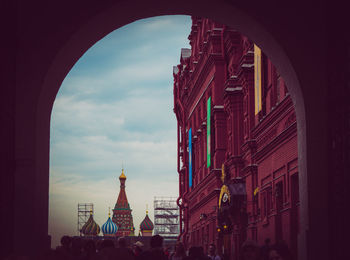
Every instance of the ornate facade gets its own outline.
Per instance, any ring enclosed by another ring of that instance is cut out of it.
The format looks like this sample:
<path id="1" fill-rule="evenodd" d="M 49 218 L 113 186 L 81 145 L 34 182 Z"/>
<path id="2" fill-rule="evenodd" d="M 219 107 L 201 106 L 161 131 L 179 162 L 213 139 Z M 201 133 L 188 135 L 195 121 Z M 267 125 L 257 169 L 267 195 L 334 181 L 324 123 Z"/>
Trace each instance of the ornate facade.
<path id="1" fill-rule="evenodd" d="M 113 210 L 113 215 L 112 220 L 118 227 L 118 229 L 116 233 L 116 236 L 125 236 L 134 235 L 134 227 L 132 214 L 132 210 L 130 207 L 126 194 L 125 187 L 126 177 L 124 173 L 124 169 L 122 169 L 122 172 L 119 178 L 120 182 L 120 190 L 117 201 Z"/>
<path id="2" fill-rule="evenodd" d="M 181 49 L 180 64 L 174 67 L 174 110 L 178 123 L 178 164 L 180 196 L 178 202 L 180 207 L 181 239 L 188 245 L 201 245 L 206 249 L 211 242 L 223 249 L 221 253 L 230 255 L 233 260 L 238 257 L 241 244 L 248 238 L 262 244 L 265 238 L 270 238 L 273 242 L 284 240 L 295 253 L 297 248 L 299 197 L 298 180 L 297 130 L 293 104 L 284 82 L 271 62 L 249 39 L 233 29 L 206 19 L 193 17 L 192 29 L 189 37 L 191 49 Z"/>

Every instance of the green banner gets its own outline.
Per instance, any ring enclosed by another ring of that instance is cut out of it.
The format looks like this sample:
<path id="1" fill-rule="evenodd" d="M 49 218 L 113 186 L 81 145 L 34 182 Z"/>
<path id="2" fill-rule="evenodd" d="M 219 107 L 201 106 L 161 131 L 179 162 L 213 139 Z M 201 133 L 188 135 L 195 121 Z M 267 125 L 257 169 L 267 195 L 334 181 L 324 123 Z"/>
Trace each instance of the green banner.
<path id="1" fill-rule="evenodd" d="M 207 101 L 207 167 L 208 169 L 211 165 L 211 97 L 209 97 Z"/>

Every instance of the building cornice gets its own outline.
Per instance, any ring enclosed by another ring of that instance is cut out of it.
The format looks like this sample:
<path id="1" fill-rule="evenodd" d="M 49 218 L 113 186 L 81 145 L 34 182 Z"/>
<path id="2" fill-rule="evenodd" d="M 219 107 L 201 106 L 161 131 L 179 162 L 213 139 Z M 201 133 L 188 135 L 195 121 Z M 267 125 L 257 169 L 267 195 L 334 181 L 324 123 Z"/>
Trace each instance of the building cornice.
<path id="1" fill-rule="evenodd" d="M 265 131 L 272 128 L 273 126 L 277 124 L 288 114 L 294 111 L 294 107 L 291 99 L 289 95 L 288 95 L 277 105 L 264 117 L 262 119 L 255 127 L 252 131 L 254 137 L 255 136 L 262 136 Z"/>
<path id="2" fill-rule="evenodd" d="M 275 138 L 270 141 L 265 145 L 261 147 L 258 147 L 257 152 L 251 157 L 255 158 L 256 162 L 257 162 L 270 153 L 278 146 L 285 142 L 289 141 L 289 140 L 297 135 L 297 125 L 295 121 L 294 123 L 289 126 L 275 137 Z"/>
<path id="3" fill-rule="evenodd" d="M 189 207 L 189 211 L 191 215 L 193 213 L 203 206 L 209 201 L 216 197 L 218 200 L 218 197 L 220 193 L 220 189 L 218 188 L 212 190 L 205 196 L 201 197 L 201 199 L 191 207 Z"/>
<path id="4" fill-rule="evenodd" d="M 192 109 L 192 111 L 195 109 L 201 98 L 206 91 L 214 80 L 215 78 L 215 73 L 212 77 L 206 86 L 204 92 L 201 87 L 210 74 L 210 72 L 217 62 L 218 63 L 224 63 L 224 60 L 221 54 L 208 54 L 208 57 L 202 62 L 204 63 L 198 75 L 193 74 L 197 71 L 197 66 L 195 70 L 191 76 L 190 82 L 191 87 L 189 88 L 190 92 L 186 101 L 186 105 L 188 108 L 188 104 L 192 104 L 192 103 L 196 102 L 196 104 Z M 196 100 L 198 96 L 199 92 L 203 92 L 201 96 L 197 101 Z"/>

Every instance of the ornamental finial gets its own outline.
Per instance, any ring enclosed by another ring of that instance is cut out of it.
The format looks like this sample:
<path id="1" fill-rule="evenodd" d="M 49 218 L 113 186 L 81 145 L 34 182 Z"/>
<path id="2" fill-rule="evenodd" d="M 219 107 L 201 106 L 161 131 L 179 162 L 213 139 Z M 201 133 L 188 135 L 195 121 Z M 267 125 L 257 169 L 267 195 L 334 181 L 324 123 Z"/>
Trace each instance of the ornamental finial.
<path id="1" fill-rule="evenodd" d="M 126 177 L 124 173 L 124 168 L 122 168 L 122 172 L 120 176 L 119 175 L 119 179 L 126 179 Z"/>

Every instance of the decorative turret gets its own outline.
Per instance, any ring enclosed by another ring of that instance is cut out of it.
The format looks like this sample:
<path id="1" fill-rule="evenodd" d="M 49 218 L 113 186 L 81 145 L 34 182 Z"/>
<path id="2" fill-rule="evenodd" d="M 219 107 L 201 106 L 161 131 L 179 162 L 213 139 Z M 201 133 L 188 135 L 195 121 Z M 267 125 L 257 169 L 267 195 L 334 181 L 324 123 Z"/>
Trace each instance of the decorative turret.
<path id="1" fill-rule="evenodd" d="M 108 219 L 102 226 L 102 231 L 105 237 L 106 236 L 115 236 L 115 235 L 117 232 L 118 228 L 116 224 L 111 220 L 110 215 L 110 211 L 108 215 Z"/>
<path id="2" fill-rule="evenodd" d="M 125 183 L 127 178 L 126 177 L 124 173 L 124 169 L 122 169 L 122 173 L 119 177 L 120 185 L 120 190 L 117 201 L 113 210 L 113 216 L 112 221 L 118 226 L 118 230 L 116 234 L 116 236 L 129 236 L 133 229 L 133 218 L 131 213 L 132 211 L 128 202 L 125 189 Z"/>
<path id="3" fill-rule="evenodd" d="M 135 227 L 133 227 L 135 226 L 131 227 L 131 231 L 129 235 L 130 236 L 135 236 Z"/>
<path id="4" fill-rule="evenodd" d="M 148 210 L 146 210 L 146 215 L 144 219 L 141 223 L 140 225 L 140 229 L 142 234 L 142 236 L 152 236 L 152 231 L 153 233 L 154 226 L 148 215 Z"/>
<path id="5" fill-rule="evenodd" d="M 124 173 L 124 169 L 122 169 L 122 172 L 120 176 L 119 175 L 120 185 L 120 192 L 117 200 L 116 207 L 117 208 L 121 209 L 121 208 L 125 209 L 130 208 L 129 205 L 126 194 L 125 189 L 125 187 L 126 177 Z"/>
<path id="6" fill-rule="evenodd" d="M 82 231 L 80 232 L 86 236 L 95 236 L 99 234 L 100 232 L 100 226 L 95 222 L 93 218 L 92 211 L 90 211 L 90 216 L 88 220 L 83 226 L 80 231 Z"/>

